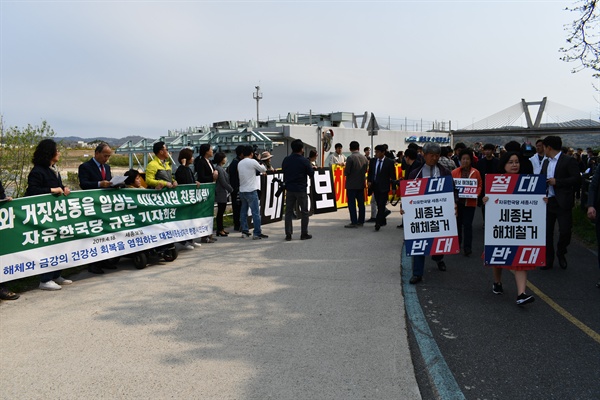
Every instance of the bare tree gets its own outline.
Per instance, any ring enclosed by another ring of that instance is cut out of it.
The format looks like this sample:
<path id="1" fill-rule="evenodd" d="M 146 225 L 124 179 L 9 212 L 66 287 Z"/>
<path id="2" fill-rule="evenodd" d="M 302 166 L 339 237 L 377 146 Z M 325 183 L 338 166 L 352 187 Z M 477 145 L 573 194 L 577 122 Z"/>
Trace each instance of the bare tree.
<path id="1" fill-rule="evenodd" d="M 560 59 L 567 62 L 576 62 L 578 65 L 573 68 L 572 72 L 575 73 L 587 69 L 592 69 L 594 78 L 600 78 L 600 10 L 598 7 L 598 0 L 580 0 L 576 2 L 574 7 L 566 8 L 566 10 L 579 13 L 579 18 L 564 27 L 568 34 L 567 42 L 569 47 L 564 47 L 559 50 L 565 55 Z M 595 86 L 596 90 L 600 90 L 600 88 Z"/>

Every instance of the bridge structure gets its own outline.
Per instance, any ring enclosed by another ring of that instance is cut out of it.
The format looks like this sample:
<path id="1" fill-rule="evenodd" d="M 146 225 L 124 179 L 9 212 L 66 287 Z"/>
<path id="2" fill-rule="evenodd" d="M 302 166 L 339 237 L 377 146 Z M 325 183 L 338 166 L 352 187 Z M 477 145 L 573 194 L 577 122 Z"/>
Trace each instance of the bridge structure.
<path id="1" fill-rule="evenodd" d="M 496 136 L 514 136 L 536 138 L 551 135 L 567 135 L 600 134 L 600 121 L 592 119 L 592 116 L 573 108 L 549 101 L 546 96 L 540 101 L 529 102 L 522 98 L 520 102 L 464 128 L 451 131 L 452 138 Z"/>

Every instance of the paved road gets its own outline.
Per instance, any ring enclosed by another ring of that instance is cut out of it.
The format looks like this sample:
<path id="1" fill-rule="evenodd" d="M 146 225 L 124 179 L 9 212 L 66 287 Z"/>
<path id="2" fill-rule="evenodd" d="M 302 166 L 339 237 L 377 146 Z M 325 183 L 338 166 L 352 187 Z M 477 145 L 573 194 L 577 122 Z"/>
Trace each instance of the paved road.
<path id="1" fill-rule="evenodd" d="M 428 259 L 423 283 L 417 286 L 418 297 L 434 340 L 465 398 L 472 399 L 600 399 L 600 290 L 595 287 L 600 273 L 595 255 L 577 242 L 571 243 L 567 257 L 570 266 L 565 270 L 560 269 L 555 261 L 555 269 L 548 271 L 535 270 L 529 273 L 529 291 L 535 290 L 536 301 L 523 307 L 515 306 L 516 288 L 513 275 L 505 271 L 503 278 L 505 294 L 501 296 L 492 294 L 492 273 L 482 264 L 483 236 L 481 215 L 478 209 L 474 226 L 475 235 L 473 253 L 469 258 L 459 255 L 446 257 L 447 272 L 438 271 L 435 263 Z M 417 350 L 414 354 L 415 366 L 423 398 L 431 398 L 432 384 L 426 375 L 427 370 Z"/>
<path id="2" fill-rule="evenodd" d="M 136 271 L 129 259 L 122 260 L 118 269 L 99 276 L 83 272 L 73 277 L 75 283 L 57 292 L 31 291 L 23 294 L 18 301 L 0 303 L 0 358 L 2 362 L 0 377 L 0 398 L 55 399 L 138 399 L 142 398 L 225 399 L 420 399 L 408 343 L 399 267 L 402 232 L 395 228 L 398 219 L 391 217 L 389 225 L 376 233 L 371 226 L 354 230 L 342 228 L 347 221 L 347 210 L 311 217 L 312 240 L 284 242 L 283 223 L 267 225 L 263 230 L 271 238 L 255 242 L 233 235 L 191 251 L 182 250 L 178 259 L 172 263 L 161 262 Z"/>

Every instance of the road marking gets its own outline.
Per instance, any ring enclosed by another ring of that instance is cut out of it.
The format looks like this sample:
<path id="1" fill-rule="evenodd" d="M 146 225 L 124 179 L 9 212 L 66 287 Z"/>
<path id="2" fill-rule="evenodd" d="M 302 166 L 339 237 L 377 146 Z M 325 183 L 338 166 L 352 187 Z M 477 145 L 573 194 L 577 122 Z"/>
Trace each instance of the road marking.
<path id="1" fill-rule="evenodd" d="M 401 251 L 402 284 L 403 288 L 405 306 L 408 319 L 417 342 L 426 367 L 437 392 L 441 399 L 455 399 L 459 400 L 466 399 L 448 366 L 437 344 L 429 327 L 425 316 L 419 302 L 415 285 L 410 285 L 409 281 L 412 274 L 412 257 L 406 255 L 405 248 L 403 244 Z"/>
<path id="2" fill-rule="evenodd" d="M 599 334 L 579 320 L 555 302 L 538 288 L 529 281 L 527 281 L 527 285 L 535 294 L 549 305 L 556 311 L 570 322 L 576 326 L 586 334 L 596 341 L 596 342 L 600 343 L 600 334 Z"/>

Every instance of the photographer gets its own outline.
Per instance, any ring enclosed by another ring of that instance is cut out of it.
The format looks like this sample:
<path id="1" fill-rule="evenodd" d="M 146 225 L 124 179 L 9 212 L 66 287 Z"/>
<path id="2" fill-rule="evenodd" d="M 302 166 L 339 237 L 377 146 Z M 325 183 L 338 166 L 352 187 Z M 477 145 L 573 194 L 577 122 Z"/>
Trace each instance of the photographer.
<path id="1" fill-rule="evenodd" d="M 286 193 L 285 232 L 286 236 L 285 241 L 291 241 L 293 230 L 292 221 L 296 202 L 298 204 L 301 216 L 301 240 L 311 239 L 312 235 L 308 234 L 309 215 L 308 206 L 307 183 L 307 177 L 314 177 L 314 171 L 309 161 L 304 156 L 304 145 L 300 138 L 291 142 L 291 148 L 293 153 L 285 158 L 282 163 L 282 168 L 284 175 L 284 181 Z"/>

